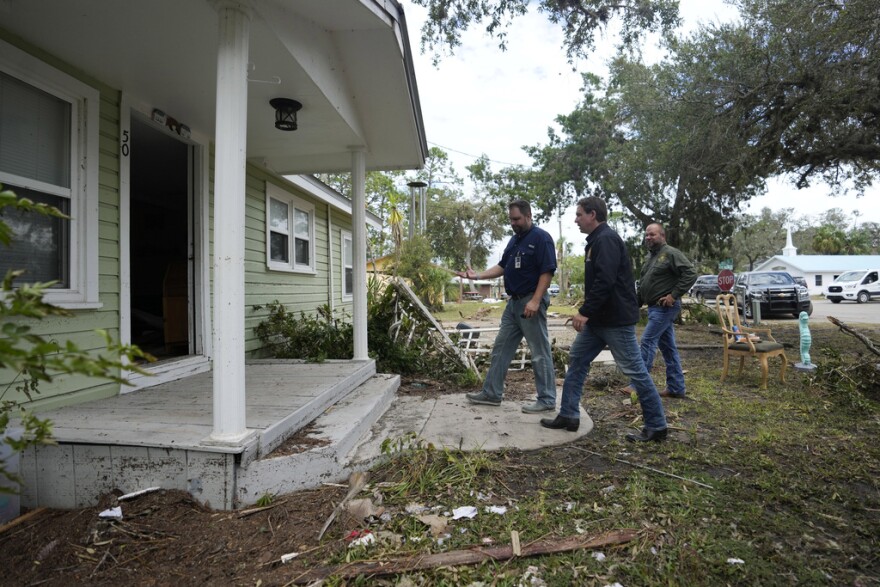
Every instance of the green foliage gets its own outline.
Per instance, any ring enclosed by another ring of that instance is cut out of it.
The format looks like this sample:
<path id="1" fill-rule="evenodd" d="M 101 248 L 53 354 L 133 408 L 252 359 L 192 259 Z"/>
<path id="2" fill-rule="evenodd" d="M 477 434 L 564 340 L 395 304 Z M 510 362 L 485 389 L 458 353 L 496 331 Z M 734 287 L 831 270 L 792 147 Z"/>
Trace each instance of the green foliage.
<path id="1" fill-rule="evenodd" d="M 411 433 L 402 437 L 384 440 L 381 447 L 382 453 L 391 459 L 382 468 L 389 472 L 387 490 L 391 494 L 410 497 L 432 497 L 440 493 L 467 496 L 468 488 L 474 485 L 481 477 L 491 473 L 498 468 L 496 461 L 490 454 L 480 450 L 467 451 L 455 450 L 445 447 L 439 450 L 432 444 Z"/>
<path id="2" fill-rule="evenodd" d="M 812 380 L 843 404 L 859 410 L 872 410 L 872 402 L 880 402 L 880 372 L 877 368 L 876 356 L 871 355 L 867 360 L 863 357 L 844 356 L 838 349 L 830 347 L 824 347 L 820 349 L 823 359 L 816 362 L 818 368 Z"/>
<path id="3" fill-rule="evenodd" d="M 269 492 L 265 492 L 257 500 L 255 504 L 258 507 L 266 507 L 272 504 L 275 500 L 275 495 Z"/>
<path id="4" fill-rule="evenodd" d="M 368 281 L 368 302 L 367 331 L 370 356 L 375 359 L 378 372 L 403 374 L 430 373 L 439 378 L 457 379 L 461 377 L 472 377 L 458 361 L 437 350 L 433 326 L 418 318 L 418 309 L 409 304 L 407 299 L 399 296 L 395 286 L 388 286 L 372 276 Z M 332 359 L 351 359 L 353 351 L 353 328 L 346 312 L 340 317 L 333 316 L 328 306 L 319 307 L 314 315 L 301 312 L 297 316 L 276 301 L 265 306 L 269 312 L 268 317 L 255 327 L 255 332 L 272 356 L 317 361 Z"/>
<path id="5" fill-rule="evenodd" d="M 281 358 L 295 358 L 315 362 L 319 362 L 329 359 L 351 359 L 353 350 L 353 331 L 350 319 L 344 311 L 340 317 L 334 315 L 328 304 L 318 307 L 313 315 L 300 310 L 299 317 L 286 310 L 285 306 L 276 300 L 265 305 L 268 317 L 253 329 L 256 334 L 273 356 Z M 253 310 L 262 310 L 264 306 L 256 305 Z"/>
<path id="6" fill-rule="evenodd" d="M 485 33 L 498 41 L 500 50 L 505 50 L 508 26 L 514 19 L 527 13 L 530 7 L 546 15 L 551 22 L 559 25 L 565 35 L 564 46 L 570 60 L 588 56 L 595 46 L 596 33 L 607 30 L 615 20 L 619 23 L 617 34 L 621 44 L 634 45 L 646 32 L 669 31 L 678 21 L 678 3 L 671 0 L 580 0 L 576 2 L 557 0 L 541 0 L 537 3 L 526 0 L 500 0 L 496 2 L 445 0 L 413 0 L 416 4 L 428 8 L 428 18 L 422 29 L 422 47 L 433 52 L 436 65 L 444 49 L 451 52 L 461 45 L 461 34 L 473 25 L 485 24 Z"/>
<path id="7" fill-rule="evenodd" d="M 404 242 L 397 269 L 399 275 L 410 280 L 413 290 L 422 302 L 431 310 L 442 308 L 445 289 L 450 280 L 451 273 L 438 267 L 431 262 L 433 252 L 430 244 L 424 236 L 416 235 L 414 237 Z"/>
<path id="8" fill-rule="evenodd" d="M 34 333 L 31 324 L 47 317 L 62 317 L 73 316 L 71 312 L 43 301 L 44 291 L 54 283 L 15 283 L 24 273 L 20 270 L 9 270 L 4 277 L 0 291 L 0 369 L 6 369 L 16 375 L 0 392 L 0 441 L 9 445 L 15 453 L 31 445 L 47 443 L 50 437 L 50 424 L 21 409 L 20 402 L 4 399 L 8 391 L 14 390 L 31 401 L 39 391 L 39 385 L 53 381 L 56 377 L 74 374 L 105 379 L 123 384 L 127 383 L 120 373 L 125 370 L 146 374 L 136 363 L 155 360 L 152 356 L 131 345 L 117 343 L 105 330 L 97 330 L 104 343 L 104 350 L 99 352 L 83 350 L 70 341 L 61 342 Z M 11 192 L 0 187 L 0 218 L 4 208 L 64 218 L 64 214 L 53 207 L 18 198 Z M 13 412 L 17 412 L 23 433 L 19 440 L 5 436 Z M 8 247 L 14 236 L 9 226 L 0 219 L 0 244 Z M 11 474 L 0 462 L 0 473 L 6 478 L 20 483 L 20 479 Z"/>
<path id="9" fill-rule="evenodd" d="M 709 325 L 719 325 L 719 320 L 716 308 L 703 303 L 692 302 L 682 307 L 680 322 L 686 324 L 695 323 Z"/>

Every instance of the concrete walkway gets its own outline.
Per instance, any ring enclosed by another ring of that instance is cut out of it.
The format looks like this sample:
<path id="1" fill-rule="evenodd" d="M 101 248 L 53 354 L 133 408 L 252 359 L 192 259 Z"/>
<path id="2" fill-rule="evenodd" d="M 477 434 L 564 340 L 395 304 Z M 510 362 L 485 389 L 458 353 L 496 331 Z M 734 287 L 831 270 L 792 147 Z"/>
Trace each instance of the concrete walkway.
<path id="1" fill-rule="evenodd" d="M 357 448 L 350 462 L 357 463 L 368 463 L 380 456 L 382 442 L 387 439 L 398 439 L 414 432 L 421 440 L 437 446 L 465 450 L 497 450 L 508 449 L 531 450 L 568 443 L 587 435 L 593 428 L 593 421 L 582 407 L 578 432 L 546 429 L 540 425 L 540 418 L 555 417 L 558 411 L 536 414 L 525 414 L 520 410 L 528 401 L 505 400 L 498 406 L 475 405 L 469 402 L 463 393 L 429 398 L 414 396 L 396 396 L 390 407 L 372 428 L 370 433 Z M 596 360 L 596 364 L 614 362 L 607 349 Z M 561 397 L 561 386 L 558 386 L 557 402 Z"/>

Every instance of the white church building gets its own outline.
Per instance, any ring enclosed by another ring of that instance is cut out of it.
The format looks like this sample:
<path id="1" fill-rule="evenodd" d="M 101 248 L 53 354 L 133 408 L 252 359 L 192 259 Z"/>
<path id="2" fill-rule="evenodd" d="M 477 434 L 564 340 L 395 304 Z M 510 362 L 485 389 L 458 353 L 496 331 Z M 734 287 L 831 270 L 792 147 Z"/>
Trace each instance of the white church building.
<path id="1" fill-rule="evenodd" d="M 791 228 L 787 232 L 786 244 L 781 255 L 774 256 L 756 265 L 753 271 L 785 271 L 796 277 L 803 277 L 806 281 L 812 295 L 821 295 L 826 287 L 837 277 L 846 271 L 857 270 L 880 269 L 880 255 L 797 255 L 797 249 L 792 242 Z"/>

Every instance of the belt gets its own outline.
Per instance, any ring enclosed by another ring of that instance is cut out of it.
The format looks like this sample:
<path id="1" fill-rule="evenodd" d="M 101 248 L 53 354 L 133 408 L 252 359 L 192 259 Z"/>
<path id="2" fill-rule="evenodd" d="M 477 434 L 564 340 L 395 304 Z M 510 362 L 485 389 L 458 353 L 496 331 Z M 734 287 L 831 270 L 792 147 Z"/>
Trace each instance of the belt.
<path id="1" fill-rule="evenodd" d="M 528 297 L 532 297 L 534 293 L 534 292 L 535 291 L 523 294 L 511 294 L 509 297 L 513 300 L 517 300 Z"/>

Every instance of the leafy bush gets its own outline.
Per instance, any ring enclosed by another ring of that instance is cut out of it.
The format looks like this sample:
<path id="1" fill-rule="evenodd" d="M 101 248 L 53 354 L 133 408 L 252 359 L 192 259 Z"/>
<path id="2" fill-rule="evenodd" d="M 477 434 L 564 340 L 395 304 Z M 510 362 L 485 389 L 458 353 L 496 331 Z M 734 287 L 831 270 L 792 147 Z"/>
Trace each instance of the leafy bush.
<path id="1" fill-rule="evenodd" d="M 831 347 L 822 347 L 820 351 L 824 359 L 817 362 L 817 369 L 813 379 L 813 383 L 819 385 L 842 403 L 858 410 L 864 410 L 877 409 L 878 405 L 871 402 L 880 402 L 880 370 L 877 365 L 876 357 L 871 356 L 868 360 L 861 356 L 848 358 L 841 354 L 839 350 Z"/>
<path id="2" fill-rule="evenodd" d="M 335 317 L 328 304 L 316 308 L 316 314 L 307 314 L 302 310 L 297 317 L 276 300 L 265 306 L 268 311 L 268 317 L 254 328 L 256 334 L 273 356 L 281 358 L 296 358 L 315 362 L 319 362 L 329 359 L 351 359 L 353 350 L 353 331 L 350 319 L 343 310 L 341 317 Z M 257 305 L 253 309 L 260 310 L 264 307 Z"/>
<path id="3" fill-rule="evenodd" d="M 438 340 L 439 335 L 430 323 L 420 318 L 420 311 L 392 284 L 387 286 L 372 276 L 368 282 L 368 344 L 370 355 L 376 362 L 378 372 L 402 374 L 432 373 L 436 377 L 468 382 L 478 377 L 463 367 L 457 359 L 444 352 L 444 345 Z M 287 311 L 283 305 L 276 301 L 266 306 L 269 310 L 269 316 L 255 328 L 255 332 L 273 356 L 281 358 L 293 358 L 315 361 L 330 359 L 351 359 L 353 352 L 353 328 L 348 314 L 343 312 L 341 318 L 335 318 L 327 305 L 320 307 L 314 315 L 300 312 L 298 317 Z"/>

